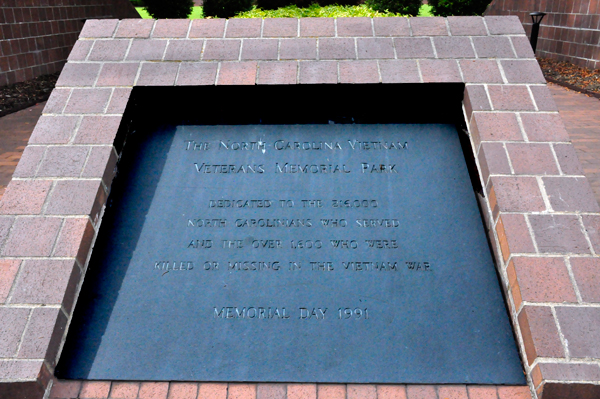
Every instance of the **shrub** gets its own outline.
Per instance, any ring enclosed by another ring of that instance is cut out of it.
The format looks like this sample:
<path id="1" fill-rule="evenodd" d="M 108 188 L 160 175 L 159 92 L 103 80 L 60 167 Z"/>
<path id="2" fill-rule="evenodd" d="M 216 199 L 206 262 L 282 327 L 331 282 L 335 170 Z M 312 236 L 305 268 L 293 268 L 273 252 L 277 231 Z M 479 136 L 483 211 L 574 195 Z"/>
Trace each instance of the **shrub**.
<path id="1" fill-rule="evenodd" d="M 204 0 L 203 7 L 204 16 L 207 17 L 230 18 L 241 12 L 249 11 L 252 7 L 252 0 Z"/>
<path id="2" fill-rule="evenodd" d="M 482 15 L 490 2 L 490 0 L 429 0 L 429 4 L 432 8 L 433 15 L 444 17 L 451 16 L 463 16 Z"/>
<path id="3" fill-rule="evenodd" d="M 422 2 L 421 0 L 366 0 L 366 4 L 373 9 L 380 12 L 388 12 L 405 15 L 417 16 Z"/>
<path id="4" fill-rule="evenodd" d="M 193 0 L 144 0 L 145 8 L 148 13 L 155 19 L 170 18 L 177 18 L 186 19 L 191 14 L 194 5 Z"/>

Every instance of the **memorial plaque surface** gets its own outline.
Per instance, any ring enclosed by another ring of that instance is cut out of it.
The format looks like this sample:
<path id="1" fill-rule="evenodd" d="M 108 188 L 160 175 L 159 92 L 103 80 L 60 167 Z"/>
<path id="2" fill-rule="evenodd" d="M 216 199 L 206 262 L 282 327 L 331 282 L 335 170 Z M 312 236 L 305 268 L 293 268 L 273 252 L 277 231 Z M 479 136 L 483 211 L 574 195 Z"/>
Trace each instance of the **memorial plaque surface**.
<path id="1" fill-rule="evenodd" d="M 456 129 L 450 125 L 247 125 L 239 126 L 180 126 L 129 139 L 56 374 L 60 377 L 117 380 L 282 381 L 377 383 L 444 383 L 523 384 L 525 380 Z"/>

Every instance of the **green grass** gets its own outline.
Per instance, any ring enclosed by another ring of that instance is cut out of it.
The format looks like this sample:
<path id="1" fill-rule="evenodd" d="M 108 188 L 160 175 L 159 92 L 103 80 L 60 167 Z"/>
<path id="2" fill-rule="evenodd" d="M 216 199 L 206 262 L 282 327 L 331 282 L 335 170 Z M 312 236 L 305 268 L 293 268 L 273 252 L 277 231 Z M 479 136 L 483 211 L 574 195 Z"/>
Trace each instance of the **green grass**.
<path id="1" fill-rule="evenodd" d="M 264 10 L 254 7 L 252 10 L 238 14 L 235 18 L 292 18 L 315 17 L 382 17 L 401 16 L 400 14 L 376 12 L 364 4 L 355 6 L 343 6 L 335 5 L 322 7 L 314 4 L 306 8 L 302 8 L 292 5 L 274 10 Z M 192 13 L 188 19 L 200 19 L 204 17 L 202 7 L 193 7 Z M 433 16 L 431 12 L 431 6 L 422 4 L 418 16 L 423 17 Z M 151 17 L 143 7 L 135 7 L 142 18 L 150 19 Z"/>

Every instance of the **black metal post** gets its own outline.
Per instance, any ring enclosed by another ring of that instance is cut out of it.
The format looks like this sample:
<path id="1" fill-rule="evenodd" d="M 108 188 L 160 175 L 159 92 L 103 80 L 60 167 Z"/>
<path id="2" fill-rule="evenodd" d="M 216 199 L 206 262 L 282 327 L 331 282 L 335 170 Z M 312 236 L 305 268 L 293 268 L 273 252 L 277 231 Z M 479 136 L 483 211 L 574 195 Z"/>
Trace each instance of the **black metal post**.
<path id="1" fill-rule="evenodd" d="M 540 24 L 543 18 L 546 14 L 542 12 L 534 12 L 530 14 L 533 23 L 531 32 L 530 41 L 534 53 L 534 55 L 536 50 Z"/>

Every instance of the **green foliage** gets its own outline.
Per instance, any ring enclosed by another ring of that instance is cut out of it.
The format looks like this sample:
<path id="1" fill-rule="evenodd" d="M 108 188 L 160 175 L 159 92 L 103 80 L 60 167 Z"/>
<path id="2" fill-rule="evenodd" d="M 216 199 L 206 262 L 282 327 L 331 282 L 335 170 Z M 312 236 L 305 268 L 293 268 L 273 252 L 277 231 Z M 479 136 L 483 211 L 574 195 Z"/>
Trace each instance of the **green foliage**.
<path id="1" fill-rule="evenodd" d="M 353 6 L 341 6 L 339 5 L 321 6 L 315 3 L 308 7 L 300 8 L 295 5 L 279 8 L 275 10 L 265 10 L 254 7 L 249 11 L 237 15 L 236 18 L 295 18 L 318 17 L 384 17 L 399 16 L 390 12 L 379 12 L 370 8 L 365 4 Z"/>
<path id="2" fill-rule="evenodd" d="M 171 18 L 173 19 L 177 18 L 186 19 L 191 14 L 193 6 L 193 0 L 144 0 L 146 10 L 152 18 L 157 19 Z"/>
<path id="3" fill-rule="evenodd" d="M 432 11 L 434 15 L 443 17 L 452 16 L 463 16 L 482 15 L 490 2 L 490 0 L 429 0 L 429 5 L 432 6 Z"/>
<path id="4" fill-rule="evenodd" d="M 374 10 L 381 12 L 389 12 L 398 14 L 405 15 L 417 16 L 422 2 L 421 0 L 366 0 L 366 5 L 370 7 Z"/>
<path id="5" fill-rule="evenodd" d="M 235 16 L 236 14 L 250 10 L 252 7 L 252 0 L 204 0 L 203 7 L 204 17 L 231 18 Z"/>
<path id="6" fill-rule="evenodd" d="M 204 18 L 203 12 L 203 8 L 200 6 L 194 6 L 192 12 L 188 17 L 188 19 L 200 19 Z M 136 7 L 136 9 L 140 15 L 142 19 L 152 19 L 152 18 L 145 9 L 146 8 L 140 7 Z"/>

